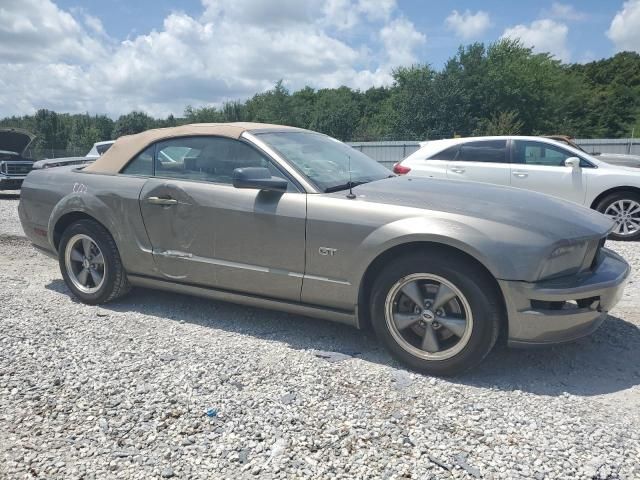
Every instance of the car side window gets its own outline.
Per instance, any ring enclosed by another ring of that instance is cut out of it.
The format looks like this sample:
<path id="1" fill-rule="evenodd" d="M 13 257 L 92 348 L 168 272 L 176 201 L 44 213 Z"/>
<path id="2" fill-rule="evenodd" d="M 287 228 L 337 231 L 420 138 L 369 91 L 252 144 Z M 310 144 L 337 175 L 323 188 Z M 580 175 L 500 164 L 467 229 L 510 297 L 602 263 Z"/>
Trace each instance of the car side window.
<path id="1" fill-rule="evenodd" d="M 453 160 L 460 161 L 475 162 L 498 163 L 509 163 L 507 152 L 507 140 L 487 140 L 485 141 L 475 141 L 464 143 L 459 146 L 459 151 L 457 157 Z"/>
<path id="2" fill-rule="evenodd" d="M 189 137 L 173 138 L 156 144 L 155 175 L 161 177 L 167 177 L 180 179 L 206 181 L 218 183 L 232 184 L 233 174 L 234 169 L 248 167 L 262 167 L 269 168 L 274 176 L 284 177 L 272 162 L 255 149 L 237 140 L 221 137 L 204 136 L 200 137 Z"/>
<path id="3" fill-rule="evenodd" d="M 520 140 L 515 140 L 514 162 L 520 164 L 550 166 L 564 166 L 566 158 L 578 156 L 573 153 L 560 147 L 541 142 Z M 583 162 L 581 160 L 581 167 Z"/>
<path id="4" fill-rule="evenodd" d="M 453 160 L 455 159 L 459 149 L 459 145 L 455 145 L 433 155 L 428 158 L 428 160 Z"/>
<path id="5" fill-rule="evenodd" d="M 121 172 L 122 174 L 138 176 L 153 176 L 153 160 L 154 146 L 150 146 L 135 157 L 123 168 Z"/>

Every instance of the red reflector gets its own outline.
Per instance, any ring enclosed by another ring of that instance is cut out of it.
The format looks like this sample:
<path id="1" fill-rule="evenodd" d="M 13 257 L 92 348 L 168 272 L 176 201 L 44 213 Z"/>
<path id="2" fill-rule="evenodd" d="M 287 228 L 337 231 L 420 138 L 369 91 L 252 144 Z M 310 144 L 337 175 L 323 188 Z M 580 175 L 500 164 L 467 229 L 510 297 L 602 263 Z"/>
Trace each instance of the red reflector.
<path id="1" fill-rule="evenodd" d="M 411 170 L 411 168 L 403 165 L 400 163 L 396 163 L 393 167 L 393 172 L 397 174 L 402 175 L 409 173 Z"/>

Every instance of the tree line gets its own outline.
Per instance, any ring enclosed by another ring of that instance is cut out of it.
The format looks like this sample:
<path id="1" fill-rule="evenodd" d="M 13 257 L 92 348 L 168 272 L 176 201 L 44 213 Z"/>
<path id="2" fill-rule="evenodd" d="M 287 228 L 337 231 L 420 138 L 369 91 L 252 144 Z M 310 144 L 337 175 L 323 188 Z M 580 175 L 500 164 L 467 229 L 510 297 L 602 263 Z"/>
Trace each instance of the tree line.
<path id="1" fill-rule="evenodd" d="M 65 151 L 83 155 L 94 142 L 159 127 L 173 126 L 186 123 L 248 121 L 275 123 L 300 127 L 322 132 L 344 141 L 419 140 L 474 135 L 523 134 L 563 134 L 585 138 L 622 138 L 640 132 L 640 54 L 625 51 L 609 58 L 584 64 L 564 64 L 547 54 L 537 54 L 517 41 L 503 40 L 487 46 L 477 43 L 460 47 L 439 71 L 426 64 L 394 69 L 392 85 L 360 91 L 346 87 L 319 89 L 308 87 L 290 93 L 280 80 L 269 90 L 244 101 L 230 101 L 219 106 L 187 106 L 181 117 L 154 118 L 141 111 L 130 112 L 114 120 L 104 115 L 58 113 L 42 109 L 31 115 L 0 119 L 0 125 L 24 128 L 36 134 L 38 138 L 32 150 L 35 156 L 50 156 L 48 152 Z"/>

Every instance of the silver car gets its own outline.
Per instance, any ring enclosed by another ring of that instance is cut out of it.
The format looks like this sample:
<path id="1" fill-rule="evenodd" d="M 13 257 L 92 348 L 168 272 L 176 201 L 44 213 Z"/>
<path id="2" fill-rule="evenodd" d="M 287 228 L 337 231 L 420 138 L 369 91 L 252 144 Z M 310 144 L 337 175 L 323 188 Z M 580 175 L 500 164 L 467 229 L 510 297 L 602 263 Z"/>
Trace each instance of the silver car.
<path id="1" fill-rule="evenodd" d="M 68 165 L 78 165 L 90 163 L 98 158 L 108 150 L 115 141 L 111 140 L 105 141 L 95 142 L 87 154 L 83 157 L 68 157 L 45 159 L 37 161 L 33 165 L 33 169 L 43 169 Z"/>
<path id="2" fill-rule="evenodd" d="M 511 346 L 541 345 L 572 340 L 595 331 L 621 295 L 630 270 L 625 260 L 602 246 L 614 223 L 601 214 L 556 198 L 506 187 L 445 180 L 398 177 L 364 155 L 325 135 L 281 125 L 243 124 L 201 124 L 154 130 L 121 138 L 93 164 L 34 170 L 24 182 L 19 211 L 24 230 L 35 246 L 57 258 L 66 284 L 75 296 L 89 304 L 108 302 L 126 294 L 132 286 L 150 287 L 323 318 L 362 328 L 371 325 L 384 345 L 408 366 L 434 374 L 454 374 L 479 363 L 490 351 L 501 334 Z"/>

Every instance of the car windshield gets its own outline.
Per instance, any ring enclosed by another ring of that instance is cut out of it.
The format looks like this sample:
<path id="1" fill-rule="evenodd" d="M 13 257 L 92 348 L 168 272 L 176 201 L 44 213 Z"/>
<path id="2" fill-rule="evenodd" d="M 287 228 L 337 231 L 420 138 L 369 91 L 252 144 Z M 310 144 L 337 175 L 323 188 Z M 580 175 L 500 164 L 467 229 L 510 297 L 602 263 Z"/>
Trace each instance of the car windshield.
<path id="1" fill-rule="evenodd" d="M 348 189 L 350 185 L 356 186 L 360 184 L 382 179 L 393 175 L 390 171 L 369 157 L 339 141 L 325 135 L 308 132 L 270 132 L 258 134 L 259 138 L 280 153 L 286 160 L 303 173 L 324 192 L 328 192 Z"/>

